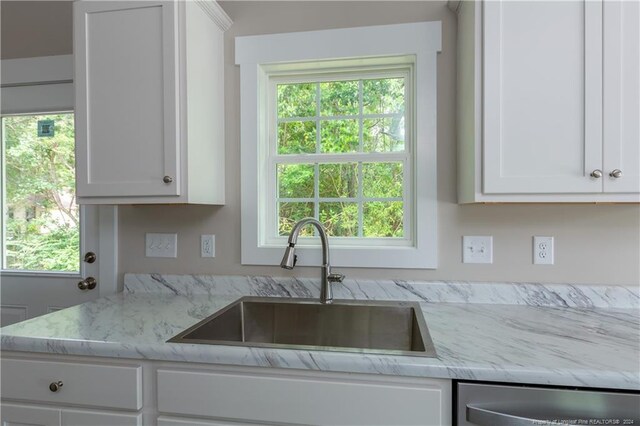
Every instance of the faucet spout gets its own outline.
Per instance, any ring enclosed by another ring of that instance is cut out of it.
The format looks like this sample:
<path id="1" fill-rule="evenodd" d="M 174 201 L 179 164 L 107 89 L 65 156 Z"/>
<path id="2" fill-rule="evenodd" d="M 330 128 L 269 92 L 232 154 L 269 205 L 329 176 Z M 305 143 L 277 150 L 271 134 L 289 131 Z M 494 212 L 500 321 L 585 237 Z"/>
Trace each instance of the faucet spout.
<path id="1" fill-rule="evenodd" d="M 331 268 L 329 256 L 329 247 L 328 238 L 323 225 L 317 220 L 313 218 L 304 218 L 297 222 L 292 229 L 288 239 L 288 245 L 286 249 L 280 265 L 282 268 L 292 270 L 295 266 L 297 258 L 295 254 L 295 247 L 300 232 L 306 225 L 313 225 L 317 229 L 321 240 L 322 248 L 321 283 L 320 300 L 323 304 L 332 303 L 333 297 L 330 283 L 337 282 L 342 282 L 344 275 L 331 273 Z"/>

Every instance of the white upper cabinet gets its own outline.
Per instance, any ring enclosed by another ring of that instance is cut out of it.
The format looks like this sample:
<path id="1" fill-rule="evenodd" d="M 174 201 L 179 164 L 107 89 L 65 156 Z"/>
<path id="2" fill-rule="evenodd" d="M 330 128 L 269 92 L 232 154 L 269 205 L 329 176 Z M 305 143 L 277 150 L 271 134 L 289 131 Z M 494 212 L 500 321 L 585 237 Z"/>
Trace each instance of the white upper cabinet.
<path id="1" fill-rule="evenodd" d="M 603 155 L 604 191 L 609 192 L 627 192 L 636 193 L 640 192 L 640 1 L 604 1 L 604 148 Z"/>
<path id="2" fill-rule="evenodd" d="M 79 203 L 88 204 L 173 203 L 224 204 L 224 125 L 223 32 L 232 22 L 215 2 L 141 1 L 75 1 L 74 6 L 74 32 L 76 111 L 77 189 Z"/>
<path id="3" fill-rule="evenodd" d="M 512 1 L 460 2 L 458 21 L 458 108 L 459 202 L 636 202 L 640 200 L 639 173 L 640 164 L 638 64 L 640 41 L 638 35 L 639 18 L 637 2 L 612 2 L 572 0 L 560 2 Z M 619 177 L 609 176 L 616 169 L 622 170 Z"/>

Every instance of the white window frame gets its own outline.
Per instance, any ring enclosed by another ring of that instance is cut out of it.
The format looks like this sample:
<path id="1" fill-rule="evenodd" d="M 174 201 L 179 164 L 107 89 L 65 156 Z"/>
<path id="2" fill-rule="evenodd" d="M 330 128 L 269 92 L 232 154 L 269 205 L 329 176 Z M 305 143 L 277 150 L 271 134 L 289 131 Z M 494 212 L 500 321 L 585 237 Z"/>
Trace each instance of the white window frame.
<path id="1" fill-rule="evenodd" d="M 441 51 L 441 23 L 437 21 L 416 23 L 243 37 L 236 38 L 236 64 L 240 65 L 241 107 L 241 207 L 242 235 L 241 240 L 242 264 L 263 265 L 278 265 L 281 259 L 284 245 L 281 238 L 269 238 L 265 228 L 271 207 L 275 201 L 275 194 L 267 192 L 263 176 L 271 176 L 275 183 L 275 172 L 266 151 L 274 145 L 270 139 L 270 127 L 275 119 L 273 107 L 268 107 L 274 77 L 289 73 L 330 73 L 334 68 L 392 66 L 395 58 L 398 63 L 407 66 L 410 57 L 413 111 L 407 112 L 407 132 L 415 132 L 411 135 L 412 145 L 404 151 L 412 150 L 413 161 L 405 181 L 411 180 L 412 191 L 404 190 L 404 197 L 412 197 L 412 209 L 405 221 L 411 225 L 408 239 L 374 238 L 347 239 L 342 244 L 336 236 L 331 238 L 332 265 L 346 267 L 382 267 L 435 269 L 437 265 L 437 220 L 436 123 L 437 53 Z M 298 265 L 313 266 L 322 263 L 318 238 L 300 239 Z M 337 154 L 341 162 L 348 159 L 348 154 Z"/>
<path id="2" fill-rule="evenodd" d="M 403 196 L 396 199 L 389 198 L 369 201 L 402 201 L 404 205 L 404 237 L 398 238 L 332 237 L 332 246 L 351 246 L 355 247 L 388 245 L 393 246 L 409 246 L 413 244 L 413 187 L 412 183 L 413 157 L 413 136 L 410 131 L 405 137 L 405 150 L 397 152 L 368 153 L 360 151 L 352 153 L 322 153 L 318 151 L 313 154 L 277 154 L 277 119 L 275 115 L 277 101 L 276 90 L 278 84 L 335 81 L 348 81 L 368 79 L 401 78 L 405 80 L 405 102 L 407 109 L 403 113 L 375 115 L 395 116 L 404 115 L 406 128 L 412 129 L 413 75 L 413 56 L 400 59 L 395 57 L 390 60 L 384 60 L 395 64 L 376 69 L 366 65 L 347 69 L 342 62 L 339 68 L 326 69 L 323 73 L 295 74 L 295 77 L 288 76 L 294 69 L 306 65 L 278 65 L 265 68 L 269 78 L 268 97 L 265 105 L 271 105 L 273 115 L 269 117 L 269 141 L 267 150 L 260 150 L 259 161 L 266 163 L 265 175 L 260 175 L 258 197 L 264 197 L 264 201 L 259 200 L 259 204 L 265 206 L 265 214 L 258 216 L 264 231 L 259 237 L 261 246 L 286 246 L 287 237 L 277 235 L 278 217 L 277 213 L 278 201 L 276 173 L 278 164 L 309 164 L 316 163 L 315 197 L 304 199 L 290 199 L 291 202 L 314 202 L 317 216 L 320 202 L 362 202 L 362 168 L 358 166 L 359 195 L 353 199 L 336 198 L 328 199 L 320 197 L 318 189 L 319 171 L 318 164 L 339 163 L 366 163 L 401 162 L 403 166 Z M 337 119 L 354 119 L 359 120 L 370 117 L 359 111 L 358 116 L 332 117 L 317 116 L 311 117 L 286 117 L 286 121 L 314 121 L 319 124 L 322 120 Z M 317 246 L 318 242 L 315 237 L 299 237 L 297 247 L 308 246 L 312 247 Z M 316 138 L 319 138 L 320 127 L 316 127 Z M 363 225 L 363 218 L 359 217 L 359 224 Z M 360 235 L 364 231 L 360 225 Z M 285 73 L 278 70 L 286 68 Z M 377 57 L 374 62 L 381 62 Z M 361 145 L 363 138 L 360 134 Z"/>

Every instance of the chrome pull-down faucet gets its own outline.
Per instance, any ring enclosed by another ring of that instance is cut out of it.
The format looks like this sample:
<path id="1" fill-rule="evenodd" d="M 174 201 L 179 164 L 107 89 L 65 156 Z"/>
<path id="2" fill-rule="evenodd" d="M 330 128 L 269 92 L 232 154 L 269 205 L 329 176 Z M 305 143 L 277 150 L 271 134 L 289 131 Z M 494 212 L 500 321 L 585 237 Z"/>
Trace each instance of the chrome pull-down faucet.
<path id="1" fill-rule="evenodd" d="M 327 236 L 323 225 L 317 220 L 313 218 L 304 218 L 297 222 L 292 229 L 289 237 L 287 246 L 282 260 L 280 266 L 285 269 L 293 269 L 297 260 L 295 253 L 295 247 L 299 233 L 303 227 L 309 224 L 314 225 L 317 229 L 321 240 L 322 248 L 321 284 L 320 299 L 321 303 L 326 304 L 332 303 L 333 299 L 332 291 L 330 283 L 337 282 L 342 282 L 345 277 L 344 275 L 331 273 L 331 267 L 329 257 L 329 245 Z"/>

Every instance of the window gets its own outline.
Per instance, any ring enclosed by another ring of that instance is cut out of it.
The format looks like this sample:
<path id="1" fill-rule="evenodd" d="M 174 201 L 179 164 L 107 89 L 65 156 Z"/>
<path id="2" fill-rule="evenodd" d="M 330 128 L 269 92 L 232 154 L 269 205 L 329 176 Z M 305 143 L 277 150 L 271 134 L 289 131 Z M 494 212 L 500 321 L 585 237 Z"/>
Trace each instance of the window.
<path id="1" fill-rule="evenodd" d="M 74 122 L 72 113 L 40 115 L 16 115 L 2 117 L 3 201 L 4 210 L 2 252 L 2 269 L 13 270 L 79 272 L 80 249 L 79 232 L 79 209 L 75 199 Z M 46 126 L 46 132 L 42 132 L 43 122 Z"/>
<path id="2" fill-rule="evenodd" d="M 242 264 L 278 264 L 289 233 L 294 223 L 305 217 L 314 217 L 323 223 L 330 237 L 333 264 L 337 266 L 435 268 L 436 231 L 435 112 L 436 53 L 440 50 L 440 23 L 419 23 L 237 38 L 236 43 L 236 61 L 241 67 Z M 316 265 L 320 263 L 319 243 L 313 227 L 304 229 L 298 242 L 301 265 Z"/>
<path id="3" fill-rule="evenodd" d="M 328 77 L 307 76 L 272 78 L 271 97 L 275 104 L 274 120 L 271 125 L 269 156 L 267 160 L 276 176 L 268 181 L 269 189 L 268 203 L 276 218 L 266 224 L 272 236 L 287 236 L 295 222 L 305 217 L 314 217 L 323 223 L 329 236 L 338 237 L 333 243 L 338 244 L 349 238 L 352 245 L 357 243 L 354 239 L 378 238 L 400 240 L 409 240 L 411 233 L 411 213 L 410 174 L 412 161 L 410 136 L 405 134 L 405 115 L 410 87 L 410 70 L 402 70 L 372 73 L 359 72 L 357 80 L 351 71 L 344 76 L 339 72 Z M 304 235 L 313 234 L 314 228 L 303 229 Z"/>

